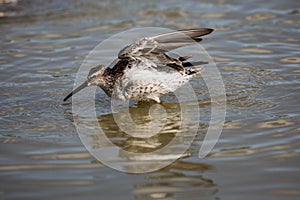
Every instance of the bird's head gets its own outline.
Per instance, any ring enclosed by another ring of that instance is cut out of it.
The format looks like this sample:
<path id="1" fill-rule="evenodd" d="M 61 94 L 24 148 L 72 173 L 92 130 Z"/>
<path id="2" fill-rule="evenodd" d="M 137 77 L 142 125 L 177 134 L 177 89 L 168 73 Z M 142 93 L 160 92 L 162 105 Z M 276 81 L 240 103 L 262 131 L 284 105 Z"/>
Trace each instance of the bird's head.
<path id="1" fill-rule="evenodd" d="M 104 84 L 104 74 L 105 70 L 107 67 L 103 65 L 98 65 L 90 70 L 88 76 L 87 75 L 87 80 L 75 89 L 64 98 L 64 102 L 65 101 L 83 89 L 89 86 L 93 86 L 93 85 L 102 87 L 101 86 Z"/>

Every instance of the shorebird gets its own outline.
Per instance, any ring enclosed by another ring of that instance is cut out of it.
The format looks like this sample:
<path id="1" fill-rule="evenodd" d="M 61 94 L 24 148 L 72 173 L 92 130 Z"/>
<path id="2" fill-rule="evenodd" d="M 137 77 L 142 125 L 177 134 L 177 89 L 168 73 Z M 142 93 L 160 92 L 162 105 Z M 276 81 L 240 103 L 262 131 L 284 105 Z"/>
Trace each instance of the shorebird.
<path id="1" fill-rule="evenodd" d="M 200 69 L 195 66 L 205 62 L 190 62 L 186 61 L 192 56 L 180 56 L 170 52 L 173 50 L 182 47 L 192 45 L 203 40 L 199 37 L 212 33 L 213 29 L 207 28 L 200 28 L 198 29 L 191 29 L 172 32 L 151 37 L 145 37 L 125 47 L 119 52 L 117 60 L 112 68 L 103 65 L 99 65 L 91 69 L 87 77 L 87 80 L 65 97 L 64 100 L 65 101 L 78 92 L 88 86 L 98 86 L 110 97 L 122 100 L 144 101 L 153 100 L 158 103 L 161 102 L 160 97 L 167 93 L 174 91 L 185 84 L 196 75 L 200 73 Z"/>

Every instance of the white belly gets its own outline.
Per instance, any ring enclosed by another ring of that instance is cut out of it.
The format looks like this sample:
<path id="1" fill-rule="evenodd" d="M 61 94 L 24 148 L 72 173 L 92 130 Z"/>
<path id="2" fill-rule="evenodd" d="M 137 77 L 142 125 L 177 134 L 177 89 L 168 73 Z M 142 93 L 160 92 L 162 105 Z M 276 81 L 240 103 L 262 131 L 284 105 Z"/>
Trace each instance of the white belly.
<path id="1" fill-rule="evenodd" d="M 119 80 L 115 85 L 114 96 L 119 99 L 124 100 L 130 100 L 141 101 L 145 100 L 152 99 L 158 102 L 159 98 L 163 95 L 167 93 L 175 91 L 176 89 L 180 87 L 188 81 L 187 77 L 184 76 L 177 71 L 171 68 L 166 66 L 162 67 L 158 67 L 149 62 L 151 61 L 146 61 L 141 64 L 134 66 L 127 70 L 123 76 Z"/>

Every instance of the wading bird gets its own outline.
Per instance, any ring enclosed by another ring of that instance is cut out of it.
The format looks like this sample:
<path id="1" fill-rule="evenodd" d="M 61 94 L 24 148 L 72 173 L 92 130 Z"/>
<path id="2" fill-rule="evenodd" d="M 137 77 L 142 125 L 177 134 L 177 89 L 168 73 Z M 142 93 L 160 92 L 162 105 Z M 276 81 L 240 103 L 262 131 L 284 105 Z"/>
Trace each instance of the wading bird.
<path id="1" fill-rule="evenodd" d="M 190 62 L 186 61 L 192 56 L 179 56 L 168 52 L 178 48 L 194 44 L 203 40 L 199 37 L 212 33 L 213 29 L 205 28 L 199 28 L 172 32 L 152 37 L 145 37 L 127 46 L 120 51 L 114 66 L 111 68 L 103 65 L 99 65 L 91 69 L 87 77 L 87 80 L 65 97 L 64 100 L 65 101 L 78 92 L 88 86 L 98 86 L 110 97 L 122 100 L 144 101 L 151 100 L 160 103 L 160 97 L 165 94 L 174 91 L 185 84 L 196 75 L 200 73 L 200 69 L 195 66 L 205 63 L 203 62 Z"/>

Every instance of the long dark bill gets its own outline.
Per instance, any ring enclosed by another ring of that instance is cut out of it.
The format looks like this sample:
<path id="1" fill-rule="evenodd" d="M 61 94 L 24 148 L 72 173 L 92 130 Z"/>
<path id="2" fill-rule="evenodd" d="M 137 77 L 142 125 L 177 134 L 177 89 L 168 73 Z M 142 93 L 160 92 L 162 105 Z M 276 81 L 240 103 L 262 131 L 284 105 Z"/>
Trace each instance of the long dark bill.
<path id="1" fill-rule="evenodd" d="M 70 97 L 77 93 L 81 90 L 88 86 L 88 82 L 86 80 L 84 83 L 79 86 L 65 97 L 63 100 L 64 101 L 68 100 Z"/>

